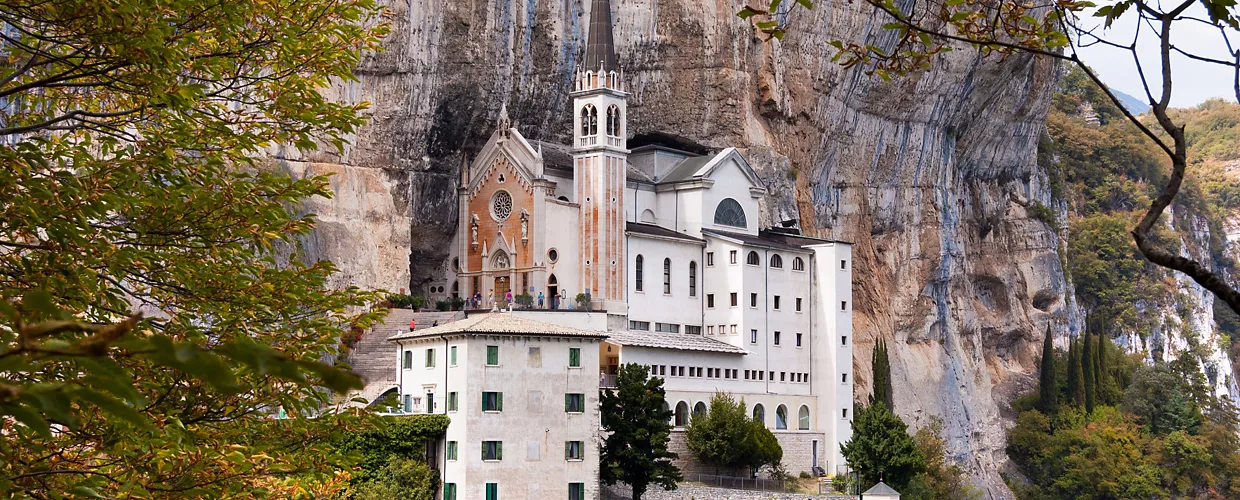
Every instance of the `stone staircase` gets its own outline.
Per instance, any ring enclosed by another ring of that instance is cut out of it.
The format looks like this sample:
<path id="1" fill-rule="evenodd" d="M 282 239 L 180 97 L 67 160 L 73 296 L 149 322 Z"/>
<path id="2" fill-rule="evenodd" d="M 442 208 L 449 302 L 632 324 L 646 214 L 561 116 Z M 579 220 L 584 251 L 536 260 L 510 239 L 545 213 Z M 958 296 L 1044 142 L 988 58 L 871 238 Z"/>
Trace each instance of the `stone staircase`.
<path id="1" fill-rule="evenodd" d="M 388 342 L 387 338 L 397 333 L 408 331 L 411 320 L 416 321 L 416 330 L 428 328 L 436 322 L 442 325 L 464 317 L 462 312 L 417 312 L 407 309 L 392 309 L 384 321 L 365 332 L 346 358 L 346 361 L 363 380 L 364 388 L 349 395 L 349 399 L 360 397 L 370 402 L 397 386 L 397 376 L 398 356 L 395 344 Z"/>

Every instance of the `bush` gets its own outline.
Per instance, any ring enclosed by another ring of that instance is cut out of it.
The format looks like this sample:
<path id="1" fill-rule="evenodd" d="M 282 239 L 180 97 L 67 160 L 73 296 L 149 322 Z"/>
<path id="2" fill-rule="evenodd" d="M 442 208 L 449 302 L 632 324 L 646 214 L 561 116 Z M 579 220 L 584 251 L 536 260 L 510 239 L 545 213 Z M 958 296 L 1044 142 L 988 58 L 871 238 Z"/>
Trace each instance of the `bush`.
<path id="1" fill-rule="evenodd" d="M 350 499 L 355 500 L 383 500 L 397 498 L 434 500 L 439 482 L 439 474 L 422 461 L 392 456 L 381 470 L 376 472 L 371 480 L 362 482 L 354 487 Z"/>
<path id="2" fill-rule="evenodd" d="M 459 297 L 452 297 L 450 302 L 451 310 L 462 310 L 466 302 L 465 298 Z"/>
<path id="3" fill-rule="evenodd" d="M 533 303 L 533 298 L 530 294 L 526 293 L 522 293 L 515 296 L 514 299 L 517 304 L 522 307 L 527 308 L 531 307 Z"/>
<path id="4" fill-rule="evenodd" d="M 811 479 L 813 476 L 809 473 L 805 471 L 801 471 L 799 474 L 799 478 L 804 479 Z"/>
<path id="5" fill-rule="evenodd" d="M 1053 229 L 1058 229 L 1058 221 L 1055 213 L 1051 208 L 1035 200 L 1026 207 L 1028 215 L 1033 218 L 1044 222 Z"/>
<path id="6" fill-rule="evenodd" d="M 703 463 L 727 468 L 746 467 L 756 470 L 769 466 L 773 478 L 786 473 L 779 467 L 782 457 L 782 448 L 773 434 L 762 423 L 753 420 L 746 414 L 743 400 L 736 402 L 729 393 L 716 392 L 706 414 L 691 419 L 686 430 L 687 445 Z"/>
<path id="7" fill-rule="evenodd" d="M 450 310 L 452 305 L 451 301 L 446 299 L 436 301 L 436 310 L 441 312 Z"/>
<path id="8" fill-rule="evenodd" d="M 382 419 L 384 425 L 380 427 L 343 436 L 337 443 L 337 448 L 345 452 L 358 452 L 362 455 L 352 480 L 355 485 L 382 477 L 382 470 L 388 467 L 393 459 L 411 459 L 420 461 L 424 460 L 426 442 L 439 439 L 443 436 L 450 421 L 446 415 L 414 415 L 410 416 L 389 417 Z"/>
<path id="9" fill-rule="evenodd" d="M 575 296 L 575 301 L 580 309 L 590 310 L 592 305 L 592 300 L 590 295 L 585 293 L 580 293 Z"/>

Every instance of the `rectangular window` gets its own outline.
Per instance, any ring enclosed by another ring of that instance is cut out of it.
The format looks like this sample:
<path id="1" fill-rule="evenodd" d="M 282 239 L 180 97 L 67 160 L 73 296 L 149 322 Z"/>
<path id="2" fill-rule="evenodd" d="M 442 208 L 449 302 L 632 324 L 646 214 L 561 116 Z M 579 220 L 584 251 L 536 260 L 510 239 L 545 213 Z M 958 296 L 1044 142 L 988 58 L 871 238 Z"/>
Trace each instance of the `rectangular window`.
<path id="1" fill-rule="evenodd" d="M 847 336 L 845 335 L 846 336 L 841 336 L 841 344 L 842 346 L 846 346 L 847 344 Z"/>
<path id="2" fill-rule="evenodd" d="M 780 382 L 784 382 L 786 379 L 786 372 L 780 372 Z"/>
<path id="3" fill-rule="evenodd" d="M 585 500 L 585 483 L 569 483 L 568 500 Z"/>
<path id="4" fill-rule="evenodd" d="M 713 336 L 714 334 L 714 325 L 708 325 L 707 328 L 706 332 L 708 336 Z"/>
<path id="5" fill-rule="evenodd" d="M 491 366 L 499 366 L 499 346 L 490 346 L 490 345 L 486 347 L 486 365 Z"/>
<path id="6" fill-rule="evenodd" d="M 842 412 L 842 418 L 847 419 L 848 417 L 848 409 L 843 409 Z"/>
<path id="7" fill-rule="evenodd" d="M 409 350 L 404 351 L 403 368 L 406 369 L 412 369 L 412 352 L 413 351 Z"/>
<path id="8" fill-rule="evenodd" d="M 802 298 L 799 297 L 795 299 L 795 311 L 797 312 L 801 312 L 802 310 Z"/>
<path id="9" fill-rule="evenodd" d="M 647 321 L 639 321 L 629 320 L 629 330 L 636 330 L 649 331 L 650 327 L 650 323 Z"/>
<path id="10" fill-rule="evenodd" d="M 529 290 L 529 272 L 522 272 L 522 284 L 521 293 L 527 293 Z"/>
<path id="11" fill-rule="evenodd" d="M 662 376 L 666 375 L 666 366 L 668 365 L 660 365 L 659 368 L 659 375 Z"/>
<path id="12" fill-rule="evenodd" d="M 763 381 L 761 380 L 765 380 L 765 372 L 761 371 L 758 371 L 758 380 Z"/>
<path id="13" fill-rule="evenodd" d="M 482 392 L 482 411 L 486 412 L 489 411 L 498 412 L 502 411 L 503 392 Z"/>
<path id="14" fill-rule="evenodd" d="M 425 365 L 427 368 L 431 368 L 435 367 L 435 349 L 431 348 L 427 348 L 425 355 Z"/>
<path id="15" fill-rule="evenodd" d="M 714 368 L 707 368 L 707 377 L 710 378 L 714 378 L 715 374 L 714 373 Z"/>
<path id="16" fill-rule="evenodd" d="M 689 297 L 697 297 L 697 266 L 696 262 L 690 262 L 689 273 Z"/>
<path id="17" fill-rule="evenodd" d="M 413 399 L 411 395 L 403 395 L 403 403 L 402 405 L 404 413 L 412 413 L 413 409 Z"/>
<path id="18" fill-rule="evenodd" d="M 796 333 L 796 347 L 802 347 L 802 337 L 803 337 L 802 333 Z"/>
<path id="19" fill-rule="evenodd" d="M 680 324 L 656 323 L 656 331 L 660 332 L 669 333 L 679 333 L 680 329 Z"/>
<path id="20" fill-rule="evenodd" d="M 569 367 L 581 367 L 581 348 L 569 348 Z"/>
<path id="21" fill-rule="evenodd" d="M 486 483 L 485 492 L 485 500 L 498 500 L 498 483 Z"/>
<path id="22" fill-rule="evenodd" d="M 457 500 L 457 488 L 455 483 L 444 483 L 444 500 Z"/>
<path id="23" fill-rule="evenodd" d="M 585 408 L 585 403 L 584 394 L 578 393 L 566 394 L 565 401 L 565 411 L 568 413 L 583 413 Z"/>
<path id="24" fill-rule="evenodd" d="M 448 406 L 447 411 L 453 412 L 458 411 L 458 392 L 453 391 L 448 393 Z"/>
<path id="25" fill-rule="evenodd" d="M 758 331 L 755 329 L 751 329 L 750 343 L 755 344 L 758 342 Z"/>
<path id="26" fill-rule="evenodd" d="M 685 325 L 685 334 L 700 335 L 702 334 L 702 329 L 700 326 L 692 325 Z"/>
<path id="27" fill-rule="evenodd" d="M 454 461 L 457 460 L 457 448 L 458 444 L 457 441 L 448 441 L 446 445 L 446 459 Z"/>
<path id="28" fill-rule="evenodd" d="M 755 293 L 751 293 L 750 307 L 752 308 L 756 308 L 758 300 L 757 299 L 758 295 Z"/>
<path id="29" fill-rule="evenodd" d="M 841 301 L 841 311 L 847 311 L 847 302 L 845 301 Z"/>
<path id="30" fill-rule="evenodd" d="M 769 373 L 769 377 L 773 382 L 775 379 L 775 373 L 774 371 L 770 371 Z"/>
<path id="31" fill-rule="evenodd" d="M 780 296 L 776 295 L 774 296 L 773 297 L 773 309 L 775 310 L 779 310 L 780 308 Z"/>
<path id="32" fill-rule="evenodd" d="M 584 460 L 584 441 L 565 441 L 565 460 Z"/>
<path id="33" fill-rule="evenodd" d="M 449 351 L 450 355 L 449 361 L 451 366 L 456 366 L 457 362 L 457 346 L 452 346 Z"/>
<path id="34" fill-rule="evenodd" d="M 733 324 L 730 328 L 730 334 L 735 336 L 738 332 L 737 331 L 737 325 Z M 721 324 L 720 329 L 722 332 L 723 327 Z"/>
<path id="35" fill-rule="evenodd" d="M 502 460 L 502 441 L 482 441 L 482 460 Z"/>
<path id="36" fill-rule="evenodd" d="M 848 375 L 847 373 L 842 373 L 842 375 L 841 382 L 845 384 L 847 383 Z"/>
<path id="37" fill-rule="evenodd" d="M 472 287 L 474 292 L 478 292 L 479 293 L 481 292 L 480 281 L 480 277 L 476 276 L 472 278 Z"/>
<path id="38" fill-rule="evenodd" d="M 840 263 L 840 269 L 842 270 L 846 270 L 847 268 L 847 261 L 845 260 L 841 260 Z"/>
<path id="39" fill-rule="evenodd" d="M 780 345 L 781 335 L 782 334 L 778 331 L 774 331 L 776 332 L 773 332 L 773 340 L 774 345 Z"/>
<path id="40" fill-rule="evenodd" d="M 744 370 L 743 377 L 744 375 L 744 380 L 749 380 L 750 376 L 750 370 Z"/>
<path id="41" fill-rule="evenodd" d="M 731 250 L 729 253 L 729 263 L 732 264 L 737 264 L 737 250 Z"/>
<path id="42" fill-rule="evenodd" d="M 738 305 L 738 293 L 734 292 L 730 293 L 730 303 L 731 307 L 737 307 Z"/>
<path id="43" fill-rule="evenodd" d="M 713 266 L 714 264 L 714 252 L 707 252 L 706 255 L 706 266 Z"/>
<path id="44" fill-rule="evenodd" d="M 671 294 L 671 263 L 670 259 L 664 259 L 663 280 L 663 294 Z"/>
<path id="45" fill-rule="evenodd" d="M 713 308 L 714 306 L 714 294 L 707 294 L 706 297 L 706 307 L 709 308 Z"/>

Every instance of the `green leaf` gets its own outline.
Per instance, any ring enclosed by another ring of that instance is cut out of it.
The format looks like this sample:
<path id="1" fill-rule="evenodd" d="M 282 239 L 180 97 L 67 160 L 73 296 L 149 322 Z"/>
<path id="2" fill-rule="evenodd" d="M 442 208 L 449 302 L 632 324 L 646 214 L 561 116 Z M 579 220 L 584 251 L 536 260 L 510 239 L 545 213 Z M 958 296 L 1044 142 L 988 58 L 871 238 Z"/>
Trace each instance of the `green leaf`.
<path id="1" fill-rule="evenodd" d="M 767 30 L 775 28 L 779 25 L 777 21 L 765 21 L 763 22 L 759 22 L 754 25 L 760 29 Z"/>
<path id="2" fill-rule="evenodd" d="M 77 486 L 70 488 L 68 492 L 74 495 L 92 498 L 104 499 L 108 498 L 102 495 L 92 488 L 85 486 Z"/>
<path id="3" fill-rule="evenodd" d="M 50 425 L 40 414 L 29 407 L 19 404 L 10 404 L 8 405 L 0 405 L 0 415 L 11 415 L 19 422 L 47 439 L 51 439 Z"/>
<path id="4" fill-rule="evenodd" d="M 78 389 L 74 394 L 76 397 L 86 402 L 93 404 L 101 409 L 110 413 L 117 417 L 130 423 L 139 428 L 150 428 L 150 421 L 142 414 L 135 409 L 127 405 L 121 401 L 105 394 L 89 389 Z"/>
<path id="5" fill-rule="evenodd" d="M 57 307 L 51 294 L 41 289 L 33 289 L 26 292 L 23 296 L 23 305 L 27 308 L 35 312 L 41 313 L 47 317 L 61 318 L 61 310 Z"/>
<path id="6" fill-rule="evenodd" d="M 782 0 L 772 0 L 768 11 L 769 12 L 773 13 L 777 11 L 778 6 L 782 3 Z"/>
<path id="7" fill-rule="evenodd" d="M 804 8 L 812 10 L 813 9 L 813 5 L 811 0 L 797 0 L 797 3 L 804 7 Z"/>
<path id="8" fill-rule="evenodd" d="M 756 15 L 760 13 L 759 12 L 749 7 L 745 7 L 737 13 L 738 17 L 742 19 L 747 19 Z"/>

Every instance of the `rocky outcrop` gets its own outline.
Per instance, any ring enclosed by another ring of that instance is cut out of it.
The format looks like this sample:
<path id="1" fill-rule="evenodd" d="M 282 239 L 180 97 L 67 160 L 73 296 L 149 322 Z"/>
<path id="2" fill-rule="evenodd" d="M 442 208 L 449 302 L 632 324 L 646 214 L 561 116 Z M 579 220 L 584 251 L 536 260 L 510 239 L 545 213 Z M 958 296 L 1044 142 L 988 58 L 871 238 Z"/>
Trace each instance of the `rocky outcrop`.
<path id="1" fill-rule="evenodd" d="M 1035 161 L 1036 144 L 1057 72 L 1053 63 L 1022 56 L 986 59 L 967 49 L 941 54 L 928 70 L 888 82 L 833 63 L 826 41 L 834 36 L 886 47 L 895 39 L 880 28 L 887 21 L 860 2 L 819 3 L 816 10 L 792 15 L 793 31 L 783 42 L 764 42 L 747 23 L 733 15 L 740 3 L 696 0 L 615 0 L 616 42 L 630 88 L 630 135 L 659 129 L 714 147 L 737 146 L 750 150 L 766 180 L 777 187 L 761 215 L 770 223 L 798 217 L 806 233 L 856 242 L 857 395 L 868 393 L 869 346 L 878 337 L 890 343 L 897 410 L 917 426 L 941 417 L 951 449 L 993 496 L 1007 496 L 997 471 L 1003 461 L 1004 403 L 1032 380 L 1037 339 L 1047 322 L 1061 334 L 1077 327 L 1068 311 L 1056 235 L 1045 223 L 1029 218 L 1023 205 L 1049 196 Z M 503 103 L 527 138 L 556 141 L 568 132 L 569 76 L 582 53 L 589 3 L 580 0 L 455 2 L 412 0 L 390 3 L 393 30 L 383 53 L 368 55 L 359 69 L 360 81 L 330 89 L 343 102 L 371 102 L 371 120 L 343 154 L 283 155 L 285 163 L 297 171 L 334 171 L 337 198 L 310 203 L 324 223 L 307 247 L 310 256 L 335 260 L 353 285 L 414 288 L 442 258 L 455 220 L 454 189 L 462 157 L 477 152 Z"/>

